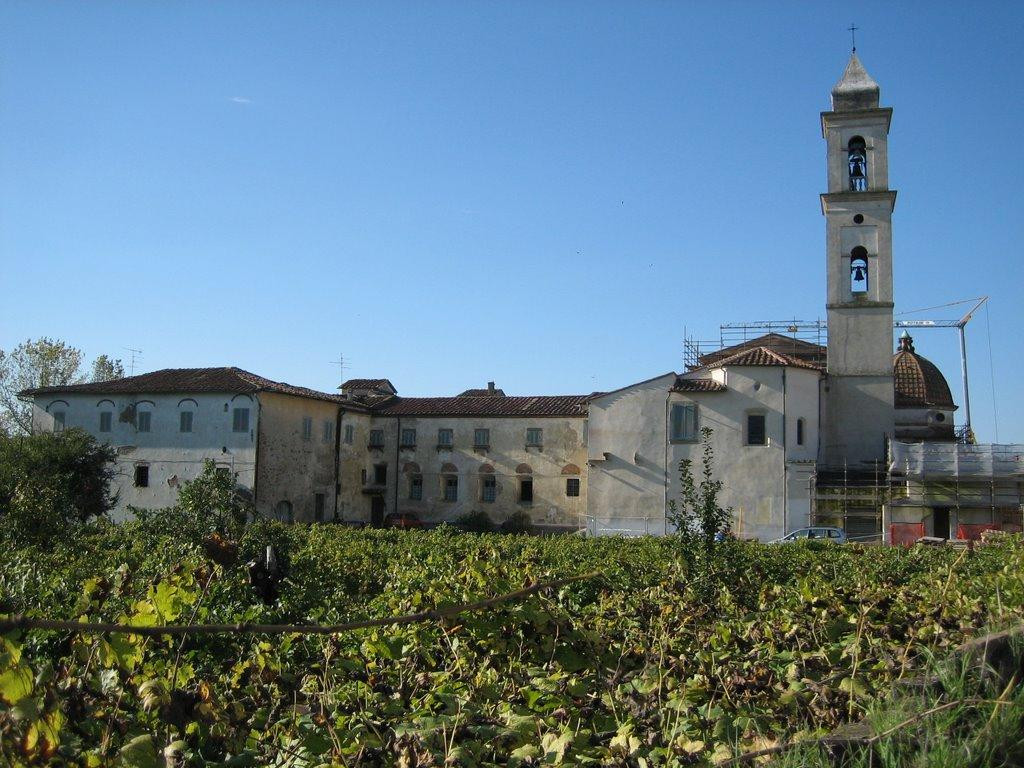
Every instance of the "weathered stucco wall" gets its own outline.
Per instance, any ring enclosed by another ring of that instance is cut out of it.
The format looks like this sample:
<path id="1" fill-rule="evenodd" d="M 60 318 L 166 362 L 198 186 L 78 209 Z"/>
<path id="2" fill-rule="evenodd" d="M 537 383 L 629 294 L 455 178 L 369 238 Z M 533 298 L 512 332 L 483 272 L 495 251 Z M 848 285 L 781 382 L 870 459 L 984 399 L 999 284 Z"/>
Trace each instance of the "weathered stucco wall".
<path id="1" fill-rule="evenodd" d="M 223 394 L 110 396 L 106 395 L 66 393 L 58 396 L 41 396 L 32 405 L 35 429 L 50 431 L 54 429 L 54 413 L 63 413 L 65 428 L 79 427 L 117 450 L 114 486 L 119 501 L 111 513 L 115 519 L 127 518 L 129 506 L 152 509 L 170 506 L 177 502 L 179 488 L 184 482 L 195 478 L 202 470 L 204 460 L 209 459 L 233 473 L 240 488 L 252 492 L 255 476 L 255 436 L 258 426 L 258 406 L 250 396 Z M 249 426 L 245 432 L 233 432 L 233 410 L 237 407 L 249 408 Z M 148 487 L 136 487 L 136 466 L 148 466 Z M 192 413 L 192 431 L 181 432 L 181 414 L 184 410 Z M 149 412 L 150 430 L 139 432 L 137 413 Z M 102 413 L 110 413 L 110 432 L 101 432 Z"/>
<path id="2" fill-rule="evenodd" d="M 483 511 L 498 525 L 514 512 L 527 512 L 536 525 L 580 527 L 586 506 L 586 421 L 585 417 L 563 418 L 372 417 L 353 452 L 361 454 L 367 480 L 364 507 L 368 515 L 373 495 L 383 499 L 384 515 L 397 511 L 414 513 L 427 523 L 451 521 L 468 512 Z M 483 501 L 483 474 L 493 474 L 496 484 L 494 501 Z M 444 481 L 449 475 L 458 479 L 457 500 L 444 500 Z M 474 430 L 487 429 L 491 435 L 487 450 L 474 448 Z M 520 500 L 520 481 L 525 478 L 533 479 L 533 499 L 531 503 Z M 542 447 L 527 447 L 527 428 L 543 429 Z M 368 449 L 369 428 L 384 431 L 383 447 Z M 438 429 L 453 429 L 452 448 L 438 448 Z M 401 430 L 416 429 L 416 445 L 410 448 L 400 446 Z M 409 498 L 413 474 L 422 478 L 422 499 Z M 579 496 L 567 496 L 567 478 L 579 479 Z M 386 482 L 382 487 L 375 483 L 375 467 L 385 466 Z M 480 472 L 490 466 L 494 473 Z"/>
<path id="3" fill-rule="evenodd" d="M 371 504 L 369 496 L 363 493 L 362 473 L 366 470 L 368 449 L 367 448 L 371 420 L 369 415 L 356 411 L 346 410 L 342 413 L 339 448 L 339 477 L 338 518 L 343 521 L 370 522 Z"/>
<path id="4" fill-rule="evenodd" d="M 661 534 L 665 532 L 667 413 L 668 390 L 675 381 L 675 373 L 670 373 L 600 396 L 591 401 L 589 411 L 588 455 L 590 464 L 587 515 L 588 530 L 595 534 L 621 534 L 626 535 Z"/>
<path id="5" fill-rule="evenodd" d="M 262 391 L 259 395 L 260 413 L 257 495 L 257 511 L 260 515 L 288 520 L 288 507 L 294 520 L 310 522 L 317 519 L 317 494 L 322 495 L 323 521 L 335 519 L 336 483 L 335 449 L 339 406 L 330 402 Z M 311 418 L 309 436 L 303 434 L 304 421 Z M 329 434 L 325 432 L 325 425 L 329 425 Z"/>

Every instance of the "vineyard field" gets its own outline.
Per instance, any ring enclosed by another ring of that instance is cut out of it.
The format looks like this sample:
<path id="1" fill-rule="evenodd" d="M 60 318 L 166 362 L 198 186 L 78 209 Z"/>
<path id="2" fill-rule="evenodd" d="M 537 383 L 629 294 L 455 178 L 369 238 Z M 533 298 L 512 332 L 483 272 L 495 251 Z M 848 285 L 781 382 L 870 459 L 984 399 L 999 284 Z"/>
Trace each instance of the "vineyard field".
<path id="1" fill-rule="evenodd" d="M 355 766 L 708 765 L 785 740 L 820 734 L 859 716 L 900 678 L 986 628 L 1018 623 L 1024 615 L 1024 546 L 1019 537 L 971 550 L 842 546 L 812 542 L 785 546 L 727 541 L 708 549 L 671 538 L 638 539 L 480 535 L 446 531 L 361 531 L 326 525 L 253 524 L 235 541 L 169 532 L 152 522 L 90 525 L 71 540 L 41 547 L 0 542 L 0 615 L 133 624 L 333 624 L 414 613 L 492 597 L 536 583 L 594 572 L 595 576 L 455 617 L 325 635 L 225 633 L 159 637 L 14 629 L 0 635 L 0 763 L 14 765 L 148 766 Z M 269 600 L 251 585 L 247 562 L 260 559 L 272 543 L 284 577 Z"/>

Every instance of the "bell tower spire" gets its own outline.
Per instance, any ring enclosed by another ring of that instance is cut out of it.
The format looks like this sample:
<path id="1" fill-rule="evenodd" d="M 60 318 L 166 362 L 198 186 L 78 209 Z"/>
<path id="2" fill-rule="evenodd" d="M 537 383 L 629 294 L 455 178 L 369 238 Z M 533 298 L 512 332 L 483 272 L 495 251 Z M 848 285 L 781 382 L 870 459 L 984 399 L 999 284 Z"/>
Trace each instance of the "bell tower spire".
<path id="1" fill-rule="evenodd" d="M 880 86 L 865 70 L 854 49 L 841 78 L 832 89 L 832 110 L 821 113 L 822 133 L 827 145 L 827 192 L 820 196 L 826 223 L 828 365 L 825 400 L 826 416 L 820 457 L 827 466 L 865 467 L 885 458 L 885 441 L 894 431 L 893 374 L 891 358 L 893 315 L 891 220 L 897 193 L 889 188 L 887 141 L 892 113 L 891 108 L 880 106 Z"/>

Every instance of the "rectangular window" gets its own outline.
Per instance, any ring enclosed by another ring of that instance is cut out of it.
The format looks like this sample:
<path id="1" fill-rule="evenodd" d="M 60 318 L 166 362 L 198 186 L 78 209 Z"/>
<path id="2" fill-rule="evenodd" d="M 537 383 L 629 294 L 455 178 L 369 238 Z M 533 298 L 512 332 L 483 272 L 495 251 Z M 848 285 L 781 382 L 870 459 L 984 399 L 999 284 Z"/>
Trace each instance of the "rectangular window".
<path id="1" fill-rule="evenodd" d="M 566 497 L 579 497 L 580 493 L 580 480 L 577 478 L 568 478 L 566 481 Z"/>
<path id="2" fill-rule="evenodd" d="M 344 431 L 344 442 L 347 444 L 352 444 L 354 441 L 354 425 L 346 425 Z"/>
<path id="3" fill-rule="evenodd" d="M 526 445 L 529 447 L 541 447 L 543 443 L 543 430 L 540 428 L 528 428 L 526 431 Z"/>
<path id="4" fill-rule="evenodd" d="M 671 412 L 671 440 L 682 442 L 698 440 L 698 424 L 697 403 L 677 403 L 672 405 Z"/>
<path id="5" fill-rule="evenodd" d="M 323 423 L 323 443 L 331 443 L 334 439 L 334 420 L 325 420 Z"/>
<path id="6" fill-rule="evenodd" d="M 311 417 L 303 417 L 302 422 L 302 440 L 310 440 L 312 435 L 312 423 L 313 421 Z"/>
<path id="7" fill-rule="evenodd" d="M 369 439 L 369 447 L 374 448 L 383 448 L 384 444 L 384 434 L 383 430 L 378 429 L 370 430 Z"/>
<path id="8" fill-rule="evenodd" d="M 474 430 L 474 448 L 489 448 L 489 429 L 481 429 L 479 428 Z"/>
<path id="9" fill-rule="evenodd" d="M 525 478 L 520 480 L 520 502 L 529 504 L 533 502 L 533 482 L 532 478 Z"/>
<path id="10" fill-rule="evenodd" d="M 374 467 L 374 481 L 375 485 L 383 486 L 387 484 L 387 464 L 376 464 Z"/>
<path id="11" fill-rule="evenodd" d="M 487 475 L 482 478 L 481 502 L 492 503 L 496 500 L 496 478 L 492 475 Z"/>
<path id="12" fill-rule="evenodd" d="M 747 434 L 746 445 L 766 445 L 766 418 L 764 414 L 747 414 Z"/>
<path id="13" fill-rule="evenodd" d="M 138 432 L 151 432 L 151 417 L 152 415 L 150 411 L 141 411 L 137 413 L 137 428 Z"/>
<path id="14" fill-rule="evenodd" d="M 416 444 L 416 429 L 402 429 L 401 436 L 401 447 L 406 448 L 414 448 Z"/>
<path id="15" fill-rule="evenodd" d="M 191 433 L 193 430 L 193 411 L 181 411 L 179 418 L 179 431 L 182 433 Z"/>
<path id="16" fill-rule="evenodd" d="M 102 433 L 108 433 L 112 431 L 112 412 L 106 411 L 100 413 L 99 431 Z"/>
<path id="17" fill-rule="evenodd" d="M 66 414 L 62 411 L 57 411 L 52 414 L 53 420 L 53 432 L 61 432 L 65 430 Z"/>
<path id="18" fill-rule="evenodd" d="M 448 475 L 444 477 L 444 490 L 443 497 L 445 502 L 453 502 L 457 501 L 458 495 L 458 477 L 453 475 Z"/>
<path id="19" fill-rule="evenodd" d="M 796 438 L 798 446 L 804 446 L 804 427 L 805 423 L 803 418 L 798 418 L 796 424 Z"/>
<path id="20" fill-rule="evenodd" d="M 323 522 L 325 514 L 325 495 L 321 493 L 316 493 L 314 499 L 315 503 L 314 508 L 314 518 L 316 522 Z"/>
<path id="21" fill-rule="evenodd" d="M 409 500 L 422 500 L 423 480 L 422 475 L 415 474 L 410 476 L 409 489 Z"/>
<path id="22" fill-rule="evenodd" d="M 453 429 L 445 429 L 443 428 L 438 430 L 438 447 L 451 447 L 453 444 Z"/>
<path id="23" fill-rule="evenodd" d="M 232 431 L 236 433 L 249 432 L 249 408 L 233 408 Z"/>
<path id="24" fill-rule="evenodd" d="M 361 482 L 364 486 L 365 485 L 367 484 L 367 471 L 364 467 L 361 471 Z"/>
<path id="25" fill-rule="evenodd" d="M 149 465 L 135 465 L 134 482 L 135 487 L 149 487 Z"/>

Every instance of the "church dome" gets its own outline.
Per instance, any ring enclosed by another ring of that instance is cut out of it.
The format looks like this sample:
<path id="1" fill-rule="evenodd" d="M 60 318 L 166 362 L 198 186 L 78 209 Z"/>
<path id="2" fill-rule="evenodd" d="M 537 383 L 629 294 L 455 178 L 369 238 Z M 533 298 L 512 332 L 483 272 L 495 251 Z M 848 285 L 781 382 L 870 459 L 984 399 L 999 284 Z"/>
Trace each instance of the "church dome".
<path id="1" fill-rule="evenodd" d="M 912 338 L 905 331 L 899 341 L 899 348 L 893 358 L 893 365 L 895 396 L 895 407 L 900 408 L 927 408 L 954 409 L 955 407 L 948 383 L 936 365 L 915 352 Z"/>

